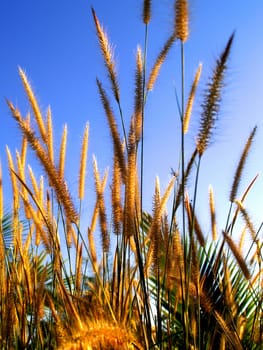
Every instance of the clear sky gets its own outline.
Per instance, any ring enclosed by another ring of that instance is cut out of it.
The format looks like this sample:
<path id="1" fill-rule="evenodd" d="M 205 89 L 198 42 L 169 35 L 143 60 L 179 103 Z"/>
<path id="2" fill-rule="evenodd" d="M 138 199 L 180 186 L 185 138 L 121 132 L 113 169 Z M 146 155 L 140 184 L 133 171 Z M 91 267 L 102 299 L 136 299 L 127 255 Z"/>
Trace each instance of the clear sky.
<path id="1" fill-rule="evenodd" d="M 138 43 L 143 47 L 144 27 L 141 20 L 142 1 L 136 0 L 34 0 L 1 0 L 0 5 L 0 157 L 5 167 L 5 145 L 8 144 L 13 152 L 20 144 L 20 135 L 5 103 L 6 96 L 26 114 L 29 109 L 17 71 L 18 65 L 23 68 L 31 82 L 44 113 L 51 104 L 55 135 L 59 140 L 63 125 L 67 122 L 69 130 L 67 172 L 69 186 L 74 189 L 77 183 L 79 152 L 82 134 L 86 122 L 90 122 L 90 138 L 88 175 L 91 179 L 92 154 L 96 155 L 101 171 L 111 163 L 112 152 L 108 127 L 99 99 L 95 80 L 97 76 L 109 87 L 99 50 L 90 9 L 93 6 L 114 47 L 121 93 L 121 100 L 127 127 L 133 108 L 135 54 Z M 190 36 L 185 46 L 186 80 L 186 91 L 188 91 L 199 61 L 203 63 L 203 72 L 191 126 L 186 142 L 189 151 L 194 145 L 202 99 L 202 91 L 214 65 L 215 60 L 222 50 L 232 32 L 236 32 L 223 98 L 220 118 L 213 142 L 203 160 L 197 212 L 201 215 L 207 211 L 207 184 L 213 184 L 220 220 L 225 220 L 229 193 L 234 171 L 243 145 L 254 125 L 258 125 L 258 132 L 249 160 L 241 190 L 245 188 L 256 173 L 263 171 L 263 38 L 262 34 L 263 0 L 190 0 Z M 179 124 L 174 89 L 179 87 L 179 44 L 175 44 L 163 67 L 155 89 L 149 96 L 145 119 L 145 176 L 147 183 L 145 190 L 145 207 L 150 208 L 155 176 L 159 175 L 163 186 L 167 184 L 171 168 L 177 168 L 179 151 Z M 148 64 L 150 68 L 173 27 L 173 0 L 152 0 L 152 20 L 149 26 Z M 247 203 L 250 212 L 256 220 L 263 218 L 263 179 L 261 175 Z M 93 192 L 92 180 L 88 180 L 89 191 Z"/>

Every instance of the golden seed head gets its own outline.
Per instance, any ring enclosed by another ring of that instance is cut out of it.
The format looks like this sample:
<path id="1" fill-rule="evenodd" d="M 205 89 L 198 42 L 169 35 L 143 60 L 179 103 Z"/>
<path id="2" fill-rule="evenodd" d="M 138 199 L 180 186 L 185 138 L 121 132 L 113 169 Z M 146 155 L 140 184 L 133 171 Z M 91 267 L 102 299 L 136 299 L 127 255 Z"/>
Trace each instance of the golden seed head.
<path id="1" fill-rule="evenodd" d="M 144 24 L 148 24 L 150 22 L 151 16 L 151 0 L 144 0 L 143 9 L 143 20 Z"/>
<path id="2" fill-rule="evenodd" d="M 188 39 L 189 31 L 188 25 L 189 19 L 188 5 L 188 1 L 186 0 L 179 0 L 175 1 L 175 33 L 177 38 L 184 42 Z"/>
<path id="3" fill-rule="evenodd" d="M 188 131 L 190 120 L 192 112 L 193 104 L 197 87 L 200 79 L 202 68 L 202 64 L 199 64 L 199 66 L 195 75 L 195 76 L 191 89 L 187 103 L 187 104 L 184 117 L 183 120 L 183 129 L 185 135 Z"/>
<path id="4" fill-rule="evenodd" d="M 85 130 L 82 142 L 81 157 L 80 163 L 79 180 L 79 198 L 81 201 L 84 197 L 85 187 L 86 167 L 87 158 L 88 148 L 89 127 L 89 124 L 86 124 Z"/>
<path id="5" fill-rule="evenodd" d="M 166 58 L 168 53 L 172 46 L 176 38 L 175 34 L 173 33 L 168 39 L 165 43 L 154 64 L 154 65 L 151 70 L 148 81 L 146 85 L 147 86 L 147 90 L 149 91 L 153 89 L 155 83 L 160 71 L 162 65 Z"/>

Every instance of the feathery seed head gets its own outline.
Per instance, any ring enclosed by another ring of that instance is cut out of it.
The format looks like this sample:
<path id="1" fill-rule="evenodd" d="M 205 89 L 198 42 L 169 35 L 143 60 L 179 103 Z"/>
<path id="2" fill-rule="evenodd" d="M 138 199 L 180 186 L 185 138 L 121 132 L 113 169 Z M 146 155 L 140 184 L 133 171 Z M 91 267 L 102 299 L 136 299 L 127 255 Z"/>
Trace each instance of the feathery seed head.
<path id="1" fill-rule="evenodd" d="M 220 107 L 221 97 L 225 73 L 227 66 L 227 62 L 234 37 L 234 34 L 232 34 L 223 52 L 220 57 L 217 61 L 212 78 L 211 78 L 204 96 L 204 101 L 202 105 L 203 111 L 202 111 L 200 124 L 199 133 L 197 137 L 197 149 L 200 156 L 202 156 L 204 152 L 207 148 L 209 144 L 215 124 L 217 120 Z"/>
<path id="2" fill-rule="evenodd" d="M 151 16 L 151 0 L 144 0 L 143 7 L 143 20 L 144 24 L 148 24 L 150 22 Z"/>
<path id="3" fill-rule="evenodd" d="M 53 164 L 54 160 L 54 156 L 53 143 L 53 131 L 52 122 L 51 109 L 49 105 L 47 113 L 47 146 L 50 158 Z"/>
<path id="4" fill-rule="evenodd" d="M 86 125 L 82 142 L 81 157 L 80 163 L 79 180 L 79 199 L 83 199 L 84 197 L 85 186 L 86 166 L 87 158 L 88 146 L 89 128 L 89 124 L 86 124 Z"/>
<path id="5" fill-rule="evenodd" d="M 63 134 L 62 136 L 60 148 L 59 161 L 59 174 L 62 179 L 64 176 L 65 161 L 66 155 L 67 136 L 67 125 L 65 125 L 63 130 Z"/>
<path id="6" fill-rule="evenodd" d="M 163 48 L 159 54 L 156 60 L 154 65 L 151 70 L 146 87 L 147 85 L 147 91 L 149 91 L 153 89 L 154 85 L 159 74 L 160 69 L 166 58 L 168 53 L 172 46 L 172 45 L 176 39 L 176 37 L 174 33 L 168 38 Z"/>
<path id="7" fill-rule="evenodd" d="M 187 104 L 183 121 L 183 129 L 185 135 L 188 131 L 190 119 L 192 111 L 193 104 L 197 87 L 200 79 L 202 68 L 202 64 L 199 64 L 191 89 L 188 100 Z"/>
<path id="8" fill-rule="evenodd" d="M 211 223 L 212 233 L 212 237 L 214 241 L 217 239 L 217 233 L 216 220 L 215 207 L 214 198 L 214 194 L 212 186 L 210 184 L 209 189 L 209 203 L 210 211 Z"/>
<path id="9" fill-rule="evenodd" d="M 248 139 L 246 143 L 239 161 L 238 166 L 235 173 L 234 179 L 231 190 L 230 197 L 230 201 L 233 202 L 235 201 L 239 185 L 241 180 L 242 174 L 252 143 L 256 133 L 257 127 L 256 128 L 255 126 L 250 134 Z"/>
<path id="10" fill-rule="evenodd" d="M 40 133 L 41 137 L 44 142 L 46 141 L 46 129 L 41 112 L 35 96 L 26 76 L 26 75 L 23 70 L 19 67 L 19 74 L 21 78 L 23 85 L 29 101 L 31 105 Z"/>
<path id="11" fill-rule="evenodd" d="M 175 34 L 177 38 L 184 42 L 188 39 L 189 31 L 189 20 L 188 1 L 186 0 L 176 0 L 174 5 L 175 9 Z"/>
<path id="12" fill-rule="evenodd" d="M 142 131 L 142 119 L 143 97 L 143 73 L 142 54 L 141 49 L 142 48 L 138 47 L 137 52 L 136 66 L 135 85 L 135 126 L 136 140 L 137 144 L 140 140 Z"/>
<path id="13" fill-rule="evenodd" d="M 121 139 L 116 122 L 115 117 L 111 108 L 109 100 L 101 82 L 100 82 L 98 78 L 96 81 L 101 99 L 104 109 L 108 122 L 111 133 L 114 149 L 114 153 L 118 159 L 122 175 L 123 184 L 124 182 L 125 184 L 126 172 L 126 164 Z"/>
<path id="14" fill-rule="evenodd" d="M 115 156 L 114 158 L 113 177 L 112 184 L 112 188 L 111 195 L 112 199 L 113 217 L 113 224 L 114 232 L 117 236 L 120 232 L 122 219 L 123 217 L 122 205 L 121 200 L 121 171 L 119 165 L 118 160 Z"/>
<path id="15" fill-rule="evenodd" d="M 114 58 L 113 54 L 113 50 L 111 46 L 106 33 L 100 23 L 97 17 L 94 9 L 92 7 L 92 13 L 96 28 L 99 41 L 100 47 L 108 73 L 112 88 L 113 93 L 118 104 L 120 101 L 120 94 L 116 71 Z"/>
<path id="16" fill-rule="evenodd" d="M 33 131 L 31 129 L 27 122 L 23 120 L 19 111 L 15 109 L 11 103 L 9 103 L 9 107 L 15 120 L 16 120 L 20 129 L 25 137 L 26 137 L 29 144 L 44 168 L 48 176 L 50 184 L 55 190 L 57 196 L 64 208 L 65 213 L 71 222 L 77 222 L 78 215 L 75 209 L 70 195 L 64 180 L 60 175 L 55 165 L 51 162 L 48 154 Z"/>
<path id="17" fill-rule="evenodd" d="M 246 263 L 244 259 L 241 254 L 239 247 L 238 247 L 230 236 L 225 232 L 223 232 L 224 238 L 232 252 L 236 259 L 236 260 L 240 267 L 245 277 L 249 280 L 250 278 L 250 273 Z"/>

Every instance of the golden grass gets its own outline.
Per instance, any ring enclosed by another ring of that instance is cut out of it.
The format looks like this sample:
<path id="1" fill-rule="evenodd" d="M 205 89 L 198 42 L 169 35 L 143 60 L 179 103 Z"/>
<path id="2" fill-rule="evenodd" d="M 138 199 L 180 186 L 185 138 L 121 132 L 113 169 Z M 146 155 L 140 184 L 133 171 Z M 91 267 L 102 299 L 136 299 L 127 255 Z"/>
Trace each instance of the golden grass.
<path id="1" fill-rule="evenodd" d="M 189 35 L 188 2 L 177 0 L 175 4 L 175 26 L 146 78 L 147 67 L 146 54 L 138 47 L 135 65 L 135 84 L 133 113 L 127 135 L 125 128 L 123 142 L 115 113 L 111 106 L 111 98 L 116 99 L 122 120 L 120 93 L 111 45 L 93 9 L 92 14 L 100 46 L 111 86 L 111 96 L 97 78 L 97 87 L 107 120 L 113 146 L 112 165 L 101 176 L 95 155 L 93 159 L 94 186 L 96 198 L 91 213 L 81 212 L 82 205 L 88 196 L 85 190 L 89 136 L 89 124 L 85 126 L 81 145 L 78 172 L 78 191 L 74 196 L 66 181 L 65 174 L 67 139 L 67 125 L 63 130 L 59 148 L 54 147 L 56 138 L 49 106 L 45 122 L 34 93 L 23 70 L 18 70 L 36 122 L 36 131 L 31 124 L 29 114 L 24 118 L 9 100 L 8 105 L 22 136 L 21 145 L 14 158 L 8 146 L 6 150 L 12 196 L 10 219 L 5 209 L 1 167 L 0 175 L 0 347 L 4 349 L 26 348 L 39 349 L 176 349 L 243 349 L 253 343 L 253 349 L 258 350 L 262 344 L 261 320 L 262 316 L 262 245 L 258 231 L 243 204 L 258 176 L 249 183 L 240 200 L 236 198 L 244 167 L 256 130 L 252 130 L 239 160 L 230 195 L 230 209 L 222 235 L 218 235 L 214 191 L 209 187 L 209 208 L 207 212 L 208 226 L 202 227 L 196 212 L 199 212 L 198 179 L 201 161 L 210 142 L 218 116 L 228 59 L 233 41 L 232 35 L 216 63 L 216 67 L 205 91 L 196 143 L 185 166 L 180 163 L 163 192 L 157 177 L 151 214 L 144 211 L 143 151 L 145 106 L 148 102 L 147 95 L 153 87 L 175 39 L 185 42 Z M 199 66 L 190 90 L 186 106 L 178 106 L 182 124 L 181 137 L 190 137 L 187 133 L 201 70 Z M 28 166 L 27 148 L 32 149 L 45 174 L 38 179 L 33 166 Z M 142 21 L 147 28 L 152 16 L 152 1 L 143 1 Z M 246 256 L 242 253 L 242 232 L 249 232 L 253 241 Z M 240 230 L 237 224 L 240 217 L 245 221 L 245 230 Z M 78 198 L 81 208 L 77 211 L 74 203 Z M 235 243 L 234 234 L 240 237 L 239 245 Z M 141 160 L 137 153 L 142 149 Z M 186 215 L 183 221 L 181 208 Z"/>

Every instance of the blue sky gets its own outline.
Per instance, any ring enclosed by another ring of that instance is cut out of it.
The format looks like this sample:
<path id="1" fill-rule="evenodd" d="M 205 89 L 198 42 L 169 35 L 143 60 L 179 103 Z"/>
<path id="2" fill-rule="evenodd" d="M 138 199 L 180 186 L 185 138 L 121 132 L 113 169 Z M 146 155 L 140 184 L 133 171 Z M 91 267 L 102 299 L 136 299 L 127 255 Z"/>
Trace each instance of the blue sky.
<path id="1" fill-rule="evenodd" d="M 90 125 L 90 144 L 89 149 L 88 190 L 92 199 L 93 187 L 91 174 L 92 154 L 96 155 L 101 171 L 111 164 L 112 153 L 108 128 L 98 95 L 95 80 L 98 76 L 109 87 L 99 50 L 90 9 L 93 6 L 114 47 L 121 93 L 121 101 L 127 127 L 133 108 L 135 53 L 138 44 L 143 45 L 144 29 L 141 19 L 142 1 L 136 0 L 96 0 L 92 1 L 86 0 L 0 0 L 0 115 L 1 119 L 0 138 L 0 155 L 2 163 L 5 168 L 5 144 L 9 145 L 12 152 L 20 145 L 20 135 L 5 103 L 6 97 L 19 107 L 24 115 L 29 109 L 17 71 L 18 65 L 24 69 L 36 93 L 43 112 L 51 105 L 55 135 L 59 140 L 64 123 L 68 125 L 69 133 L 68 146 L 67 177 L 70 188 L 75 189 L 77 184 L 79 152 L 83 130 L 87 120 Z M 190 130 L 186 142 L 189 152 L 194 148 L 203 89 L 214 65 L 215 60 L 222 50 L 232 32 L 236 32 L 223 98 L 219 122 L 211 145 L 203 159 L 197 212 L 203 216 L 207 209 L 207 189 L 210 182 L 214 188 L 219 218 L 224 223 L 228 206 L 228 198 L 233 175 L 242 148 L 253 126 L 258 124 L 258 132 L 240 190 L 244 189 L 256 173 L 262 172 L 263 164 L 262 150 L 263 146 L 263 53 L 262 24 L 263 0 L 244 1 L 230 0 L 191 0 L 190 5 L 190 36 L 185 46 L 186 80 L 186 92 L 188 91 L 199 62 L 203 62 L 203 71 Z M 151 207 L 155 176 L 159 175 L 163 189 L 168 182 L 171 167 L 177 168 L 179 151 L 179 127 L 175 91 L 179 86 L 179 44 L 175 44 L 164 65 L 154 90 L 148 97 L 145 120 L 145 207 Z M 150 68 L 173 27 L 173 0 L 152 0 L 152 19 L 149 28 L 148 67 Z M 260 221 L 263 216 L 263 179 L 259 178 L 246 204 L 254 219 Z M 90 209 L 94 203 L 88 202 L 85 208 Z"/>

